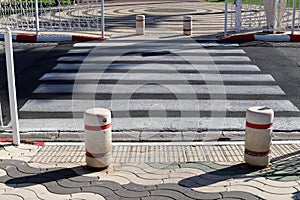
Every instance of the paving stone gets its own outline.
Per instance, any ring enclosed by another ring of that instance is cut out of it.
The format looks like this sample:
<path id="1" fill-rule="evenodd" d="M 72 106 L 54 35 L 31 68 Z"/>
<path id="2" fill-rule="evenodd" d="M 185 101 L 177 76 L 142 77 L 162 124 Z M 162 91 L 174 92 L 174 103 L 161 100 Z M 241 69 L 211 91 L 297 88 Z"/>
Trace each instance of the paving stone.
<path id="1" fill-rule="evenodd" d="M 36 193 L 36 197 L 37 195 L 40 199 L 49 200 L 47 199 L 51 200 L 49 199 L 58 200 L 62 199 L 65 200 L 70 198 L 70 195 L 60 195 L 52 193 L 49 192 L 45 186 L 41 185 L 32 185 L 34 186 L 30 186 L 25 189 L 30 190 Z"/>
<path id="2" fill-rule="evenodd" d="M 123 188 L 120 184 L 112 181 L 106 181 L 98 180 L 100 181 L 95 181 L 91 182 L 91 187 L 97 186 L 104 187 L 111 189 L 113 191 L 118 190 L 122 190 Z"/>
<path id="3" fill-rule="evenodd" d="M 79 188 L 71 188 L 63 187 L 57 184 L 58 183 L 54 181 L 50 181 L 52 182 L 42 183 L 50 192 L 57 194 L 69 194 L 81 192 L 81 189 Z"/>
<path id="4" fill-rule="evenodd" d="M 81 182 L 94 182 L 99 180 L 99 177 L 96 177 L 82 176 L 79 175 L 74 177 L 68 178 L 70 181 Z"/>
<path id="5" fill-rule="evenodd" d="M 141 178 L 148 179 L 155 179 L 168 178 L 168 174 L 162 174 L 148 173 L 139 167 L 135 166 L 126 166 L 118 168 L 117 167 L 118 170 L 123 171 L 127 171 L 133 173 L 137 176 Z"/>
<path id="6" fill-rule="evenodd" d="M 188 197 L 195 199 L 203 199 L 207 200 L 212 199 L 216 199 L 221 198 L 221 195 L 218 193 L 206 193 L 193 191 L 191 188 L 183 187 L 177 184 L 161 184 L 163 185 L 158 185 L 157 188 L 160 189 L 174 190 L 182 192 L 182 193 Z"/>
<path id="7" fill-rule="evenodd" d="M 128 178 L 116 175 L 108 175 L 106 176 L 101 176 L 101 180 L 107 181 L 111 181 L 116 182 L 122 185 L 129 184 L 131 182 Z"/>
<path id="8" fill-rule="evenodd" d="M 142 197 L 141 200 L 177 200 L 174 198 L 164 196 L 160 196 L 154 195 L 153 196 L 147 197 Z"/>
<path id="9" fill-rule="evenodd" d="M 273 194 L 279 194 L 277 195 L 286 194 L 291 194 L 298 191 L 296 190 L 298 189 L 291 187 L 287 188 L 277 187 L 267 185 L 263 185 L 265 186 L 260 187 L 260 189 L 266 192 Z M 260 186 L 255 186 L 258 187 Z"/>
<path id="10" fill-rule="evenodd" d="M 20 188 L 16 188 L 18 189 L 10 190 L 11 191 L 4 193 L 6 194 L 20 196 L 22 196 L 22 198 L 28 200 L 26 199 L 31 200 L 37 199 L 36 193 L 33 192 L 33 191 L 25 189 Z"/>
<path id="11" fill-rule="evenodd" d="M 208 192 L 218 193 L 227 191 L 226 187 L 218 186 L 219 187 L 207 186 L 203 186 L 205 187 L 191 188 L 196 191 L 201 192 L 210 193 Z"/>
<path id="12" fill-rule="evenodd" d="M 231 192 L 222 192 L 221 194 L 223 198 L 229 198 L 234 199 L 238 198 L 248 200 L 255 200 L 262 199 L 258 197 L 253 194 L 252 194 L 245 192 L 229 191 Z"/>
<path id="13" fill-rule="evenodd" d="M 121 171 L 123 172 L 119 172 L 113 173 L 113 175 L 123 177 L 127 179 L 131 182 L 138 184 L 147 185 L 151 185 L 162 184 L 162 180 L 160 179 L 153 180 L 149 180 L 137 177 L 135 174 L 129 172 Z"/>
<path id="14" fill-rule="evenodd" d="M 15 165 L 20 172 L 27 174 L 36 174 L 40 173 L 40 169 L 30 167 L 26 162 L 22 162 L 18 163 L 17 165 Z"/>
<path id="15" fill-rule="evenodd" d="M 105 187 L 93 186 L 93 187 L 91 186 L 89 187 L 83 187 L 81 192 L 86 192 L 93 193 L 101 195 L 106 198 L 107 197 L 113 195 L 117 195 L 110 189 Z"/>
<path id="16" fill-rule="evenodd" d="M 74 188 L 87 187 L 91 185 L 89 181 L 83 182 L 77 182 L 66 179 L 61 179 L 56 181 L 58 185 L 63 186 L 61 187 Z"/>
<path id="17" fill-rule="evenodd" d="M 0 194 L 0 199 L 3 200 L 24 200 L 22 197 L 14 195 L 6 194 Z"/>
<path id="18" fill-rule="evenodd" d="M 131 198 L 135 198 L 146 197 L 150 195 L 150 192 L 148 191 L 135 191 L 123 189 L 122 190 L 118 190 L 114 191 L 118 196 L 122 197 Z"/>
<path id="19" fill-rule="evenodd" d="M 79 193 L 75 194 L 71 194 L 71 196 L 70 200 L 75 200 L 76 198 L 76 200 L 80 199 L 85 200 L 85 199 L 98 200 L 104 200 L 106 199 L 102 196 L 98 194 L 88 193 Z"/>
<path id="20" fill-rule="evenodd" d="M 5 170 L 1 169 L 0 170 L 0 178 L 2 176 L 6 176 L 7 174 Z"/>
<path id="21" fill-rule="evenodd" d="M 127 190 L 132 191 L 139 191 L 137 192 L 145 191 L 149 191 L 154 190 L 158 187 L 154 185 L 144 186 L 146 185 L 141 185 L 133 183 L 128 183 L 130 184 L 123 185 L 121 186 Z"/>
<path id="22" fill-rule="evenodd" d="M 182 193 L 178 191 L 171 189 L 160 189 L 158 188 L 157 190 L 151 191 L 150 190 L 151 196 L 163 196 L 170 197 L 176 199 L 185 200 L 190 199 L 192 198 L 189 198 Z"/>

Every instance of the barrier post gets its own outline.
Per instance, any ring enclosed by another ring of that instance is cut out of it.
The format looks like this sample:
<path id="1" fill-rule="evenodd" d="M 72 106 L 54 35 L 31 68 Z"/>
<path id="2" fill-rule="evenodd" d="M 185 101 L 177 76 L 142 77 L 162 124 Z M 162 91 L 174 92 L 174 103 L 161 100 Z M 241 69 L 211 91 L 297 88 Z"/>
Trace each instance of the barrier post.
<path id="1" fill-rule="evenodd" d="M 11 118 L 11 122 L 13 134 L 13 144 L 16 145 L 20 145 L 20 135 L 19 131 L 18 112 L 17 103 L 16 92 L 15 79 L 14 62 L 13 53 L 12 38 L 11 31 L 9 27 L 7 27 L 4 36 L 5 34 L 5 52 L 6 56 L 7 74 L 8 86 L 9 94 L 10 112 Z"/>
<path id="2" fill-rule="evenodd" d="M 109 110 L 102 108 L 93 108 L 85 111 L 84 115 L 85 133 L 85 138 L 86 160 L 87 166 L 94 168 L 106 168 L 111 164 L 112 160 L 112 147 L 111 124 L 111 113 Z"/>
<path id="3" fill-rule="evenodd" d="M 272 139 L 272 135 L 274 115 L 274 111 L 269 108 L 261 106 L 254 106 L 256 107 L 251 107 L 247 109 L 246 116 L 245 142 L 245 148 L 244 157 L 245 163 L 253 166 L 264 167 L 269 165 L 271 157 L 271 150 L 270 150 Z"/>
<path id="4" fill-rule="evenodd" d="M 183 34 L 186 35 L 192 35 L 192 16 L 187 15 L 183 17 Z"/>
<path id="5" fill-rule="evenodd" d="M 101 0 L 101 37 L 104 38 L 105 38 L 105 14 L 104 11 L 105 13 L 104 8 L 104 0 Z"/>
<path id="6" fill-rule="evenodd" d="M 145 15 L 137 15 L 136 18 L 136 34 L 140 35 L 144 35 L 145 33 Z"/>

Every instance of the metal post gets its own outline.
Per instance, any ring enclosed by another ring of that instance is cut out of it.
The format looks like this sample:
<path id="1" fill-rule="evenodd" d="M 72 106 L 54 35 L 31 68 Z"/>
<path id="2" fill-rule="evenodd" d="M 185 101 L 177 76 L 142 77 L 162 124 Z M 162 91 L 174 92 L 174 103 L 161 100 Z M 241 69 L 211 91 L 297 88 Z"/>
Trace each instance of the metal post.
<path id="1" fill-rule="evenodd" d="M 105 24 L 104 9 L 104 0 L 101 0 L 101 37 L 104 38 L 105 36 Z"/>
<path id="2" fill-rule="evenodd" d="M 278 6 L 279 0 L 275 0 L 274 5 L 274 22 L 273 33 L 276 34 L 277 28 L 278 19 L 277 21 L 278 12 Z"/>
<path id="3" fill-rule="evenodd" d="M 294 34 L 295 26 L 295 16 L 296 12 L 295 14 L 296 10 L 296 0 L 293 0 L 293 10 L 292 21 L 291 34 L 293 35 Z"/>
<path id="4" fill-rule="evenodd" d="M 19 145 L 20 143 L 19 125 L 18 118 L 18 110 L 17 105 L 16 90 L 15 81 L 14 62 L 13 55 L 12 38 L 11 31 L 9 27 L 7 27 L 5 33 L 5 51 L 6 57 L 7 71 L 7 75 L 9 94 L 10 112 L 11 118 L 11 122 L 13 134 L 13 144 L 15 145 Z"/>
<path id="5" fill-rule="evenodd" d="M 224 23 L 224 37 L 227 37 L 227 24 L 228 10 L 228 0 L 225 0 L 225 6 L 224 11 L 225 9 Z"/>
<path id="6" fill-rule="evenodd" d="M 36 28 L 36 33 L 38 36 L 40 28 L 39 27 L 39 17 L 38 13 L 39 9 L 38 4 L 38 0 L 35 0 L 35 20 L 36 24 L 35 22 Z"/>
<path id="7" fill-rule="evenodd" d="M 240 32 L 241 30 L 241 18 L 242 20 L 241 14 L 242 4 L 242 0 L 236 0 L 236 4 L 235 15 L 235 30 L 236 32 Z"/>

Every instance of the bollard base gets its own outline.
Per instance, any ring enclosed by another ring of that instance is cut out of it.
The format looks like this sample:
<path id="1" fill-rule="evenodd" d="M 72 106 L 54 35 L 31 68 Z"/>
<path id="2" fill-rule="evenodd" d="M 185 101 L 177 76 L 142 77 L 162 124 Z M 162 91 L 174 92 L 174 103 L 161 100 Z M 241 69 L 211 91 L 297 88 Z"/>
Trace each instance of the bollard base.
<path id="1" fill-rule="evenodd" d="M 104 169 L 108 167 L 112 162 L 112 157 L 110 156 L 105 157 L 101 158 L 94 158 L 86 156 L 86 161 L 87 167 L 97 169 Z"/>
<path id="2" fill-rule="evenodd" d="M 245 163 L 251 166 L 260 167 L 267 167 L 270 163 L 271 159 L 271 155 L 261 156 L 255 156 L 246 154 L 245 153 L 244 158 Z"/>

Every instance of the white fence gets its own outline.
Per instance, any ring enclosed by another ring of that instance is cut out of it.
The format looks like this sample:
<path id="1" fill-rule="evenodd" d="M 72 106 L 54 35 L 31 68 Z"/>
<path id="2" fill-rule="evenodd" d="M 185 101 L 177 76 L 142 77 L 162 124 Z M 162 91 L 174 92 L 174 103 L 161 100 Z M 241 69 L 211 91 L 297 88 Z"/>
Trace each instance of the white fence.
<path id="1" fill-rule="evenodd" d="M 102 11 L 101 0 L 1 0 L 0 5 L 0 29 L 4 29 L 7 25 L 13 30 L 45 31 L 93 31 L 102 29 L 101 22 L 101 15 Z"/>
<path id="2" fill-rule="evenodd" d="M 227 29 L 225 28 L 224 32 L 236 32 L 259 31 L 263 30 L 266 31 L 275 31 L 274 28 L 278 31 L 289 31 L 293 34 L 295 30 L 300 30 L 300 1 L 298 6 L 296 3 L 296 0 L 288 0 L 286 4 L 286 8 L 282 18 L 282 27 L 268 27 L 266 17 L 264 5 L 262 0 L 257 4 L 252 4 L 252 1 L 250 0 L 250 4 L 242 4 L 242 0 L 236 0 L 234 4 L 226 6 L 235 12 L 225 12 L 227 19 Z"/>

